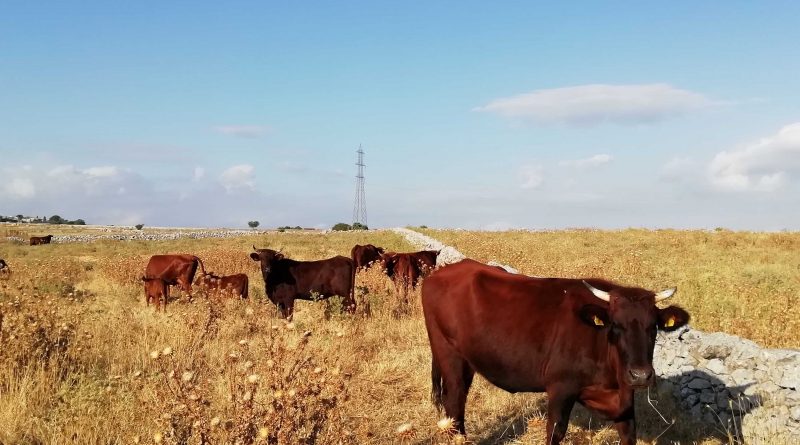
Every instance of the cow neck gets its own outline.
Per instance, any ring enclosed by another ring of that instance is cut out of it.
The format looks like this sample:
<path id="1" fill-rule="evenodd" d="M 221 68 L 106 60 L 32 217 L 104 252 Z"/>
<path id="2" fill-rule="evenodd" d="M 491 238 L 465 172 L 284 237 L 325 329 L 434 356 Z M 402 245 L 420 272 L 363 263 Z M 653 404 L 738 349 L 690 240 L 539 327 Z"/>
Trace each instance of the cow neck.
<path id="1" fill-rule="evenodd" d="M 262 274 L 265 284 L 268 289 L 274 289 L 279 284 L 285 281 L 280 278 L 284 277 L 289 274 L 289 268 L 298 262 L 290 259 L 283 258 L 274 262 L 268 273 L 262 269 Z"/>

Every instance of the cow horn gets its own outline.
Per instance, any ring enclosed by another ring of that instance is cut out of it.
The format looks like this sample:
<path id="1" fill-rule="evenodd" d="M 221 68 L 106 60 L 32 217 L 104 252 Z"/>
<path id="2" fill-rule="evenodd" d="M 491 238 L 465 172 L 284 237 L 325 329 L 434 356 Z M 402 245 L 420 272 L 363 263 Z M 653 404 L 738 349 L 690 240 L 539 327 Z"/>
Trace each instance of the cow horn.
<path id="1" fill-rule="evenodd" d="M 655 302 L 658 302 L 669 298 L 673 296 L 677 289 L 673 287 L 661 291 L 655 294 Z"/>
<path id="2" fill-rule="evenodd" d="M 591 291 L 593 295 L 602 300 L 608 302 L 610 302 L 610 294 L 607 292 L 596 288 L 584 280 L 582 280 L 583 284 Z"/>

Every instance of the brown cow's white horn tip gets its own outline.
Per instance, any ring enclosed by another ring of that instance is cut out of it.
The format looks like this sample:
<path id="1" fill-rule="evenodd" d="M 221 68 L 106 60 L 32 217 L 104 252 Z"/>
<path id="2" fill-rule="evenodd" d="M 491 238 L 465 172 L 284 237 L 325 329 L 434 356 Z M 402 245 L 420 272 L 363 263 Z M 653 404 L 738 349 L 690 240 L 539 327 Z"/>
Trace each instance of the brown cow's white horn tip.
<path id="1" fill-rule="evenodd" d="M 655 302 L 658 302 L 669 298 L 673 296 L 677 289 L 673 287 L 661 291 L 655 294 Z"/>
<path id="2" fill-rule="evenodd" d="M 582 280 L 583 284 L 591 291 L 593 295 L 602 300 L 608 302 L 610 302 L 610 295 L 609 293 L 596 288 L 584 280 Z"/>

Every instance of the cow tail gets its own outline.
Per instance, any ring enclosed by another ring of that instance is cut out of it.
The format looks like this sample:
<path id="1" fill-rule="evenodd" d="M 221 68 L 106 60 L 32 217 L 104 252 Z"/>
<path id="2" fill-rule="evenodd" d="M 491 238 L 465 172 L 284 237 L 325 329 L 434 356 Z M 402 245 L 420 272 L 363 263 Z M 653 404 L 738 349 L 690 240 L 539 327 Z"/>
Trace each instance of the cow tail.
<path id="1" fill-rule="evenodd" d="M 350 296 L 352 304 L 355 304 L 355 299 L 356 277 L 357 269 L 354 257 L 351 265 L 352 269 L 352 275 L 350 290 Z"/>
<path id="2" fill-rule="evenodd" d="M 443 409 L 443 381 L 441 371 L 435 357 L 432 357 L 431 364 L 431 372 L 432 386 L 431 395 L 432 401 L 439 412 Z"/>
<path id="3" fill-rule="evenodd" d="M 199 257 L 195 256 L 195 258 L 198 262 L 203 275 L 207 275 L 202 261 Z"/>

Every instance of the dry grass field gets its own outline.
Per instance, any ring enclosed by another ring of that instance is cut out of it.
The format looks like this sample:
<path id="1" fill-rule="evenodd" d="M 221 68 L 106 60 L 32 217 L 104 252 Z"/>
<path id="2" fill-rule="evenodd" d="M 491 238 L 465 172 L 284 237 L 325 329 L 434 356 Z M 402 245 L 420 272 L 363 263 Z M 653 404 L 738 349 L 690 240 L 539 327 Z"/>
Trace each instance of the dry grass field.
<path id="1" fill-rule="evenodd" d="M 459 442 L 437 428 L 439 416 L 430 402 L 430 355 L 417 292 L 408 308 L 396 297 L 392 285 L 376 269 L 359 275 L 356 315 L 341 315 L 337 302 L 298 302 L 293 323 L 285 324 L 265 297 L 258 265 L 247 257 L 253 247 L 282 247 L 288 258 L 311 259 L 348 254 L 353 244 L 369 242 L 396 251 L 414 250 L 391 231 L 356 233 L 280 233 L 224 239 L 106 242 L 29 246 L 0 242 L 0 255 L 14 268 L 11 277 L 0 281 L 0 444 L 260 443 L 281 444 L 434 444 Z M 431 235 L 478 259 L 503 261 L 529 274 L 571 276 L 599 275 L 647 287 L 679 286 L 678 302 L 693 312 L 696 327 L 745 335 L 769 346 L 797 346 L 798 235 L 685 232 L 624 232 L 486 233 L 427 231 Z M 165 313 L 146 307 L 139 278 L 150 254 L 171 252 L 193 253 L 202 258 L 207 270 L 222 273 L 246 272 L 251 279 L 250 301 L 234 301 L 198 294 L 193 301 L 171 301 Z M 477 378 L 467 408 L 469 443 L 544 444 L 543 396 L 531 394 L 510 395 Z M 678 423 L 668 429 L 644 400 L 638 407 L 641 443 L 728 443 L 723 432 L 695 428 L 665 397 L 657 394 L 660 411 Z M 618 440 L 615 432 L 584 410 L 576 408 L 567 444 L 610 444 Z M 402 435 L 396 429 L 409 422 Z"/>

